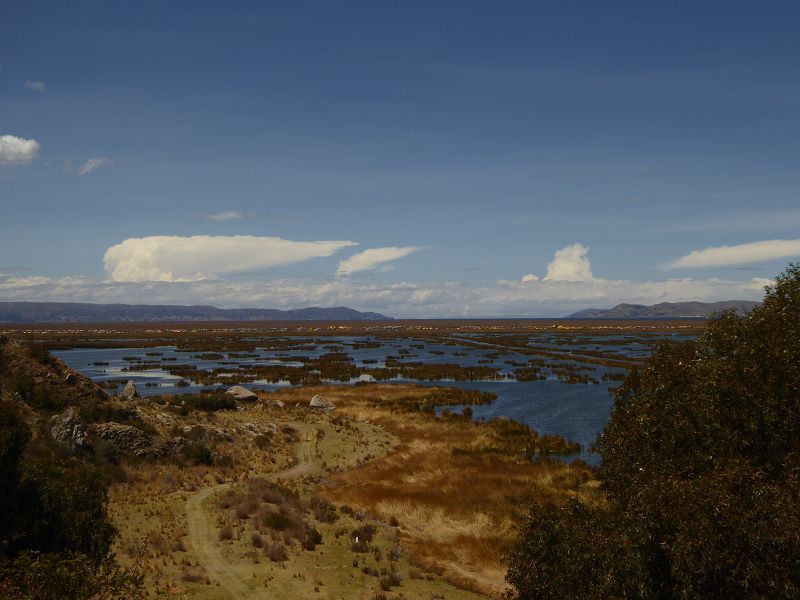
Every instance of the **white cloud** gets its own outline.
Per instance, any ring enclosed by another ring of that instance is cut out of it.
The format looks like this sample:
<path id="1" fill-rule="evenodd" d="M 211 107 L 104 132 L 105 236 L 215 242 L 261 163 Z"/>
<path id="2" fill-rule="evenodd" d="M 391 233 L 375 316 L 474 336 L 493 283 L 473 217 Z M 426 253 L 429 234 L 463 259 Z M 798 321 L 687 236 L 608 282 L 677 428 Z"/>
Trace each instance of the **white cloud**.
<path id="1" fill-rule="evenodd" d="M 212 213 L 208 213 L 203 215 L 203 217 L 209 220 L 213 221 L 222 222 L 241 219 L 245 218 L 247 215 L 238 211 L 232 210 L 223 211 Z"/>
<path id="2" fill-rule="evenodd" d="M 492 284 L 474 285 L 461 282 L 405 282 L 383 283 L 340 277 L 320 279 L 296 278 L 274 278 L 270 280 L 208 279 L 219 274 L 257 270 L 330 255 L 354 242 L 296 242 L 274 238 L 246 236 L 198 236 L 190 237 L 153 237 L 129 239 L 107 250 L 104 262 L 111 281 L 82 277 L 53 278 L 10 272 L 0 275 L 0 300 L 79 301 L 106 303 L 116 302 L 154 304 L 208 304 L 223 307 L 263 307 L 288 308 L 344 305 L 363 310 L 372 310 L 396 317 L 462 317 L 511 316 L 558 317 L 587 307 L 608 308 L 622 302 L 649 304 L 684 301 L 762 300 L 764 287 L 774 282 L 763 277 L 744 280 L 686 278 L 639 282 L 605 279 L 592 276 L 585 247 L 577 244 L 558 251 L 545 280 L 531 274 L 515 281 L 500 280 Z M 381 264 L 374 258 L 354 266 Z M 584 279 L 563 279 L 570 274 Z"/>
<path id="3" fill-rule="evenodd" d="M 357 244 L 351 241 L 327 241 L 299 242 L 273 237 L 243 236 L 201 236 L 188 237 L 170 236 L 156 236 L 128 239 L 107 249 L 104 258 L 105 270 L 111 279 L 118 282 L 139 282 L 150 281 L 177 282 L 196 281 L 214 277 L 226 273 L 257 270 L 286 265 L 303 261 L 313 258 L 329 256 L 343 248 Z"/>
<path id="4" fill-rule="evenodd" d="M 548 265 L 545 281 L 592 281 L 594 277 L 591 271 L 590 263 L 587 256 L 589 248 L 579 243 L 576 243 L 555 252 L 554 258 Z"/>
<path id="5" fill-rule="evenodd" d="M 41 92 L 45 91 L 46 85 L 44 81 L 38 81 L 27 80 L 25 83 L 25 88 L 36 91 Z"/>
<path id="6" fill-rule="evenodd" d="M 730 246 L 711 247 L 693 251 L 682 257 L 667 263 L 666 268 L 670 269 L 683 268 L 718 267 L 748 264 L 770 260 L 800 256 L 800 240 L 769 240 Z"/>
<path id="7" fill-rule="evenodd" d="M 39 143 L 33 139 L 28 140 L 23 138 L 11 135 L 2 135 L 0 138 L 0 165 L 29 165 L 36 157 L 40 148 Z"/>
<path id="8" fill-rule="evenodd" d="M 98 169 L 107 165 L 111 164 L 112 160 L 108 158 L 101 157 L 97 158 L 91 158 L 88 160 L 79 168 L 78 173 L 80 176 L 84 176 Z"/>
<path id="9" fill-rule="evenodd" d="M 369 249 L 354 255 L 345 260 L 340 261 L 337 271 L 337 276 L 349 275 L 356 272 L 374 270 L 382 265 L 382 263 L 399 259 L 418 251 L 420 247 L 385 247 Z"/>
<path id="10" fill-rule="evenodd" d="M 348 306 L 363 310 L 374 310 L 394 317 L 562 316 L 586 307 L 607 308 L 622 302 L 649 304 L 690 300 L 713 301 L 728 299 L 759 300 L 763 298 L 763 287 L 772 281 L 756 278 L 740 281 L 716 279 L 698 280 L 689 278 L 661 281 L 633 282 L 596 279 L 591 282 L 544 281 L 526 283 L 507 281 L 478 287 L 456 282 L 432 283 L 382 283 L 358 281 L 347 278 L 324 280 L 298 279 L 274 279 L 267 281 L 236 281 L 208 280 L 188 282 L 112 282 L 82 277 L 60 278 L 10 275 L 0 277 L 0 300 L 75 301 L 106 303 L 183 304 L 204 304 L 222 307 L 259 307 L 296 308 L 308 306 Z"/>

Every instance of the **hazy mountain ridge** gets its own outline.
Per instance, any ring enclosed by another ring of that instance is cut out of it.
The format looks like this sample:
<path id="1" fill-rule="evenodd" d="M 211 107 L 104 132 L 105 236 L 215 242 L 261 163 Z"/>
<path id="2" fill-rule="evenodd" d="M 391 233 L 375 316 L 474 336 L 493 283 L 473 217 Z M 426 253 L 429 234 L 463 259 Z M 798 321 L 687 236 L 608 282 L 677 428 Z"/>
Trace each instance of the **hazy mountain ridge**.
<path id="1" fill-rule="evenodd" d="M 104 304 L 48 302 L 0 302 L 0 322 L 9 323 L 104 322 L 147 322 L 180 321 L 306 321 L 323 320 L 327 321 L 386 320 L 391 318 L 375 312 L 362 312 L 345 307 L 312 307 L 290 310 L 268 309 L 222 309 L 210 306 Z"/>
<path id="2" fill-rule="evenodd" d="M 565 318 L 668 318 L 691 317 L 709 317 L 714 314 L 734 309 L 738 314 L 746 314 L 761 302 L 737 300 L 710 303 L 696 301 L 671 303 L 665 302 L 653 305 L 644 305 L 621 303 L 610 309 L 585 309 L 566 316 Z"/>

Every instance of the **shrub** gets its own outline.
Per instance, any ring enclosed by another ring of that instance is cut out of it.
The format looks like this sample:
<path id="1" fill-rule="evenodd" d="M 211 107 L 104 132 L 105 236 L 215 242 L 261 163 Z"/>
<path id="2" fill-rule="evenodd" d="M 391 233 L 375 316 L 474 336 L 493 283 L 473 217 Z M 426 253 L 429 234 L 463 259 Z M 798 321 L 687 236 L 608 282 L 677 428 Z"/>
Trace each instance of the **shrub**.
<path id="1" fill-rule="evenodd" d="M 323 499 L 314 496 L 311 501 L 311 506 L 313 510 L 315 519 L 324 523 L 333 523 L 337 521 L 339 517 L 338 516 L 335 507 Z"/>
<path id="2" fill-rule="evenodd" d="M 302 545 L 305 550 L 312 551 L 316 548 L 317 545 L 322 543 L 322 536 L 320 532 L 313 527 L 307 525 L 305 537 L 302 542 Z"/>
<path id="3" fill-rule="evenodd" d="M 729 312 L 710 320 L 698 341 L 679 345 L 662 343 L 642 369 L 631 372 L 616 393 L 610 421 L 594 446 L 603 459 L 598 473 L 606 501 L 590 507 L 574 501 L 563 508 L 535 507 L 522 523 L 517 541 L 508 554 L 508 579 L 518 598 L 632 597 L 637 598 L 788 598 L 800 596 L 800 476 L 800 402 L 800 267 L 792 265 L 767 290 L 763 304 L 743 318 Z"/>
<path id="4" fill-rule="evenodd" d="M 389 591 L 392 587 L 396 587 L 401 585 L 401 578 L 397 572 L 390 572 L 380 578 L 379 583 L 381 590 L 385 591 Z"/>
<path id="5" fill-rule="evenodd" d="M 278 543 L 271 545 L 267 553 L 269 559 L 274 562 L 280 562 L 288 560 L 288 554 L 286 549 L 283 544 Z"/>
<path id="6" fill-rule="evenodd" d="M 233 528 L 229 525 L 223 525 L 219 530 L 218 537 L 220 541 L 225 541 L 233 539 Z"/>
<path id="7" fill-rule="evenodd" d="M 266 450 L 270 449 L 272 445 L 270 436 L 262 434 L 255 436 L 254 441 L 254 445 L 258 448 L 262 450 Z"/>

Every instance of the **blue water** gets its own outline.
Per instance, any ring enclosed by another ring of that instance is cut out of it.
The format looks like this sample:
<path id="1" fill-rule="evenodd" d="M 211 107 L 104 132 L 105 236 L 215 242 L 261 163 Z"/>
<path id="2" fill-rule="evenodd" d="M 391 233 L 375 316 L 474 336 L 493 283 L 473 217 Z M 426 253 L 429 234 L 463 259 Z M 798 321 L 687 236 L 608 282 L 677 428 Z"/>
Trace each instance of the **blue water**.
<path id="1" fill-rule="evenodd" d="M 125 367 L 134 364 L 122 357 L 136 357 L 145 362 L 158 362 L 164 358 L 175 358 L 162 364 L 165 368 L 177 364 L 189 364 L 201 369 L 229 368 L 234 371 L 219 388 L 241 383 L 252 389 L 273 390 L 291 385 L 287 382 L 242 382 L 237 379 L 235 371 L 238 365 L 292 364 L 301 365 L 300 357 L 315 357 L 331 351 L 333 346 L 347 353 L 355 365 L 371 368 L 383 368 L 387 356 L 399 357 L 401 348 L 410 353 L 403 356 L 403 361 L 429 363 L 454 363 L 464 366 L 483 364 L 500 368 L 500 380 L 482 381 L 419 381 L 424 385 L 444 385 L 497 393 L 497 400 L 488 405 L 472 406 L 474 419 L 489 419 L 502 416 L 528 424 L 542 435 L 556 434 L 581 444 L 583 452 L 574 456 L 595 464 L 598 458 L 587 451 L 607 421 L 613 398 L 608 389 L 618 386 L 618 382 L 603 382 L 592 384 L 565 384 L 552 374 L 544 381 L 520 382 L 513 379 L 513 367 L 505 361 L 525 363 L 533 357 L 505 349 L 454 345 L 411 339 L 390 339 L 339 337 L 326 339 L 325 343 L 309 349 L 310 339 L 294 338 L 297 348 L 272 349 L 260 347 L 248 353 L 256 356 L 244 358 L 232 358 L 224 350 L 220 359 L 196 358 L 205 351 L 182 351 L 173 346 L 160 346 L 144 348 L 78 349 L 54 351 L 54 355 L 99 383 L 112 380 L 134 380 L 141 395 L 196 392 L 205 387 L 193 382 L 187 387 L 175 386 L 182 379 L 160 368 L 146 371 L 124 371 Z M 581 350 L 613 351 L 619 358 L 646 355 L 651 348 L 636 341 L 632 335 L 630 340 L 621 339 L 619 344 L 612 346 L 595 344 L 598 338 L 583 336 L 580 344 L 563 344 L 563 338 L 535 337 L 530 343 L 580 354 Z M 618 372 L 622 369 L 588 365 L 592 370 L 585 372 L 599 381 L 604 373 Z M 378 348 L 352 348 L 353 344 L 365 341 L 380 343 Z M 147 356 L 147 352 L 161 352 L 164 356 Z M 499 351 L 503 354 L 491 359 L 486 356 Z M 363 364 L 364 359 L 378 361 L 373 364 Z M 270 339 L 253 341 L 268 345 Z M 447 407 L 457 413 L 461 407 Z M 572 362 L 556 358 L 557 363 Z M 102 361 L 109 365 L 94 365 Z M 422 344 L 422 349 L 413 347 Z"/>

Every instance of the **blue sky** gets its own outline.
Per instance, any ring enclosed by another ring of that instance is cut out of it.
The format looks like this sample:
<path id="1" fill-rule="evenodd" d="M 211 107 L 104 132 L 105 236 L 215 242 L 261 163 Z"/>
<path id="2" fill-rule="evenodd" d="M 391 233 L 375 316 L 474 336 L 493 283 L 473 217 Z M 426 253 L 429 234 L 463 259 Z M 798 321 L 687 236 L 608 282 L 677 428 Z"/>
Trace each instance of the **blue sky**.
<path id="1" fill-rule="evenodd" d="M 342 304 L 404 316 L 549 316 L 623 301 L 758 298 L 765 283 L 799 255 L 800 43 L 795 32 L 800 10 L 796 3 L 708 2 L 505 2 L 268 2 L 5 2 L 0 10 L 0 300 L 130 301 L 288 307 Z"/>

